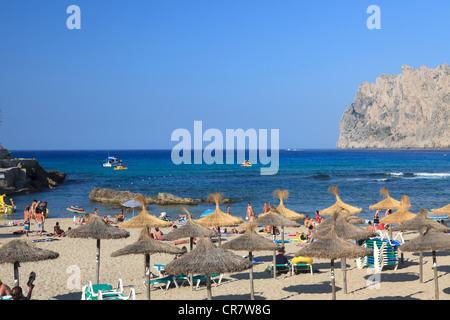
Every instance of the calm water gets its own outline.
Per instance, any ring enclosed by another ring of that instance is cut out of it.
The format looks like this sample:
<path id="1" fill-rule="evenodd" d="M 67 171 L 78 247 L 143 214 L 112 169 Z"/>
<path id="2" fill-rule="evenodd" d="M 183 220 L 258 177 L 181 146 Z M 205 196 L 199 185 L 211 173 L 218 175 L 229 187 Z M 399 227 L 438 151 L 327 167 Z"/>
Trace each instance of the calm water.
<path id="1" fill-rule="evenodd" d="M 67 173 L 66 182 L 54 190 L 14 197 L 19 211 L 9 219 L 23 218 L 23 209 L 34 199 L 49 202 L 50 217 L 70 217 L 74 215 L 65 209 L 71 205 L 79 205 L 91 213 L 97 206 L 101 214 L 116 215 L 119 210 L 111 206 L 90 202 L 88 193 L 95 187 L 138 192 L 148 196 L 155 196 L 160 192 L 168 192 L 181 197 L 206 198 L 210 193 L 219 191 L 236 202 L 230 206 L 233 215 L 245 217 L 247 201 L 251 203 L 255 212 L 262 212 L 263 203 L 268 202 L 278 205 L 279 201 L 271 196 L 274 189 L 288 189 L 290 194 L 285 203 L 286 207 L 298 212 L 309 214 L 333 205 L 336 197 L 328 192 L 328 187 L 332 185 L 338 186 L 341 199 L 346 203 L 363 208 L 362 218 L 372 219 L 374 212 L 369 210 L 369 206 L 383 200 L 378 191 L 385 185 L 393 198 L 399 200 L 403 194 L 409 195 L 412 206 L 411 211 L 417 213 L 420 207 L 429 208 L 438 208 L 450 203 L 450 151 L 376 151 L 318 150 L 280 151 L 280 165 L 278 174 L 271 176 L 260 176 L 260 166 L 242 167 L 238 164 L 232 165 L 173 165 L 170 156 L 170 150 L 110 150 L 109 155 L 122 159 L 128 170 L 115 170 L 101 166 L 108 155 L 107 151 L 12 151 L 12 157 L 36 158 L 44 169 Z M 160 207 L 151 204 L 148 211 L 158 216 L 163 210 L 172 217 L 178 217 L 179 207 Z M 188 208 L 197 219 L 203 211 L 215 207 L 210 204 L 202 204 Z M 222 211 L 227 208 L 223 204 Z"/>

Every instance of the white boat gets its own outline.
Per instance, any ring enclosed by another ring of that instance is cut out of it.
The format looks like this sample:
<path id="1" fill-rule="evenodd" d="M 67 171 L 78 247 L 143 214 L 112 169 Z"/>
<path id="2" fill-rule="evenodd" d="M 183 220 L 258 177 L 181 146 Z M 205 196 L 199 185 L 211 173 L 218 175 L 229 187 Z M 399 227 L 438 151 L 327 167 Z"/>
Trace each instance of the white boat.
<path id="1" fill-rule="evenodd" d="M 106 161 L 103 165 L 105 167 L 113 167 L 117 166 L 121 164 L 121 160 L 118 160 L 117 158 L 110 156 L 109 156 Z"/>

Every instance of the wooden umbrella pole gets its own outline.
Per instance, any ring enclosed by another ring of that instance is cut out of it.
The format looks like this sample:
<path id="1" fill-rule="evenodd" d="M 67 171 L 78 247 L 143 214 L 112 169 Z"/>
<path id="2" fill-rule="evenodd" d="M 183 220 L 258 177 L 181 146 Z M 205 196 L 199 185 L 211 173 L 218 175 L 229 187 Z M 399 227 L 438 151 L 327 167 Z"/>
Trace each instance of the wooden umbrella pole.
<path id="1" fill-rule="evenodd" d="M 276 279 L 276 250 L 274 250 L 273 253 L 273 278 Z"/>
<path id="2" fill-rule="evenodd" d="M 97 250 L 96 259 L 97 263 L 96 266 L 96 283 L 99 284 L 99 278 L 100 260 L 100 239 L 97 239 Z"/>
<path id="3" fill-rule="evenodd" d="M 433 265 L 434 273 L 435 291 L 435 299 L 438 300 L 439 300 L 439 295 L 438 278 L 437 272 L 436 255 L 436 251 L 432 251 Z"/>
<path id="4" fill-rule="evenodd" d="M 150 294 L 150 288 L 151 284 L 150 275 L 150 254 L 146 253 L 148 254 L 145 254 L 145 270 L 147 285 L 147 299 L 149 300 L 151 299 Z"/>
<path id="5" fill-rule="evenodd" d="M 420 283 L 423 283 L 423 253 L 421 250 L 419 258 L 419 277 Z"/>
<path id="6" fill-rule="evenodd" d="M 335 282 L 334 269 L 334 259 L 331 259 L 331 276 L 332 292 L 332 300 L 336 300 Z"/>
<path id="7" fill-rule="evenodd" d="M 344 293 L 347 294 L 347 276 L 346 263 L 346 259 L 345 257 L 341 259 L 343 274 L 343 285 Z"/>
<path id="8" fill-rule="evenodd" d="M 19 262 L 14 262 L 13 266 L 14 268 L 14 280 L 15 286 L 19 286 L 19 273 L 18 269 L 20 265 L 19 266 Z"/>
<path id="9" fill-rule="evenodd" d="M 221 243 L 221 238 L 220 225 L 218 228 L 218 244 L 220 247 Z"/>
<path id="10" fill-rule="evenodd" d="M 211 283 L 211 275 L 209 274 L 208 273 L 206 281 L 207 289 L 207 298 L 208 300 L 212 300 Z"/>
<path id="11" fill-rule="evenodd" d="M 249 273 L 250 282 L 251 296 L 251 300 L 254 300 L 254 294 L 253 277 L 253 264 L 252 266 Z M 251 263 L 253 259 L 252 253 L 253 252 L 249 251 L 249 259 Z"/>

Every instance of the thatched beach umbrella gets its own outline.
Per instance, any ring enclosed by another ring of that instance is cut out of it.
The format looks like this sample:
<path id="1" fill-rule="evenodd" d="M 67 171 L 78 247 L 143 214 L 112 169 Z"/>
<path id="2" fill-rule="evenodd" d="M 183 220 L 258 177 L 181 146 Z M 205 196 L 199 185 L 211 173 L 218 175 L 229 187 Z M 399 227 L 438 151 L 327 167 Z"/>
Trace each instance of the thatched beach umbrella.
<path id="1" fill-rule="evenodd" d="M 191 214 L 186 208 L 182 208 L 182 211 L 186 213 L 188 217 L 188 219 L 185 224 L 170 232 L 164 236 L 165 239 L 170 240 L 175 240 L 185 238 L 190 238 L 190 251 L 193 247 L 193 239 L 197 237 L 218 237 L 219 233 L 209 228 L 196 223 L 192 218 Z"/>
<path id="2" fill-rule="evenodd" d="M 177 247 L 164 242 L 155 240 L 149 236 L 149 226 L 145 226 L 141 232 L 140 236 L 137 241 L 118 250 L 113 252 L 110 257 L 116 257 L 124 255 L 133 254 L 141 254 L 145 255 L 145 272 L 147 284 L 147 297 L 150 301 L 150 255 L 154 253 L 183 254 L 182 253 L 186 252 Z"/>
<path id="3" fill-rule="evenodd" d="M 172 261 L 166 265 L 165 270 L 167 273 L 177 275 L 175 274 L 187 273 L 198 274 L 207 276 L 207 299 L 212 300 L 211 287 L 211 274 L 216 273 L 231 273 L 246 270 L 252 267 L 252 262 L 237 255 L 220 247 L 216 247 L 212 242 L 210 238 L 204 237 L 199 239 L 199 241 L 194 249 L 181 257 Z"/>
<path id="4" fill-rule="evenodd" d="M 370 206 L 369 207 L 370 210 L 380 210 L 395 209 L 399 209 L 400 207 L 400 201 L 397 200 L 391 197 L 386 187 L 384 187 L 380 190 L 380 194 L 384 196 L 386 198 L 374 205 Z"/>
<path id="5" fill-rule="evenodd" d="M 226 213 L 220 210 L 219 204 L 222 198 L 222 193 L 209 194 L 209 199 L 214 201 L 216 205 L 216 209 L 210 214 L 200 219 L 196 220 L 196 223 L 207 227 L 218 227 L 219 233 L 219 245 L 221 244 L 220 227 L 223 226 L 223 227 L 228 226 L 233 226 L 238 225 L 244 222 L 243 218 L 236 217 Z"/>
<path id="6" fill-rule="evenodd" d="M 96 283 L 99 284 L 100 257 L 100 239 L 117 239 L 129 237 L 130 233 L 128 231 L 119 229 L 108 224 L 103 221 L 99 216 L 90 214 L 88 217 L 89 218 L 88 222 L 76 228 L 67 231 L 68 237 L 75 238 L 86 238 L 84 239 L 92 238 L 97 240 L 96 267 Z"/>
<path id="7" fill-rule="evenodd" d="M 281 246 L 259 235 L 255 231 L 255 223 L 248 223 L 242 226 L 246 229 L 244 234 L 228 242 L 221 246 L 222 248 L 231 250 L 240 251 L 249 251 L 249 261 L 253 262 L 253 251 L 259 251 L 278 250 Z M 249 274 L 251 290 L 251 300 L 254 300 L 253 273 L 253 266 L 251 266 Z"/>
<path id="8" fill-rule="evenodd" d="M 168 233 L 164 238 L 170 240 L 175 240 L 183 238 L 189 238 L 190 250 L 194 249 L 193 248 L 193 242 L 194 238 L 199 237 L 218 237 L 221 235 L 214 230 L 204 226 L 198 224 L 192 220 L 192 216 L 188 210 L 184 208 L 181 209 L 186 213 L 188 217 L 188 221 L 182 226 Z M 190 285 L 191 291 L 193 288 L 192 273 L 190 276 L 191 280 Z"/>
<path id="9" fill-rule="evenodd" d="M 315 234 L 314 238 L 318 239 L 327 235 L 333 226 L 338 236 L 341 238 L 349 240 L 358 240 L 365 239 L 376 236 L 376 232 L 371 232 L 364 228 L 348 222 L 351 221 L 348 216 L 344 215 L 340 212 L 336 212 L 332 217 L 326 219 L 316 227 L 317 231 Z"/>
<path id="10" fill-rule="evenodd" d="M 59 253 L 52 251 L 35 247 L 35 245 L 25 241 L 21 240 L 13 240 L 3 245 L 0 249 L 0 263 L 12 263 L 14 268 L 14 278 L 15 286 L 19 286 L 19 274 L 18 269 L 21 265 L 18 263 L 27 262 L 34 262 L 51 259 L 55 259 L 59 257 Z"/>
<path id="11" fill-rule="evenodd" d="M 418 231 L 422 226 L 426 226 L 437 230 L 443 232 L 449 232 L 450 228 L 428 217 L 428 212 L 425 208 L 420 208 L 420 212 L 412 218 L 394 227 L 393 226 L 393 230 L 400 231 L 408 231 L 406 230 Z"/>
<path id="12" fill-rule="evenodd" d="M 420 212 L 413 218 L 394 227 L 393 230 L 405 231 L 408 230 L 418 231 L 421 227 L 425 226 L 436 230 L 442 232 L 446 232 L 450 231 L 450 228 L 447 227 L 432 219 L 428 218 L 428 212 L 426 209 L 420 208 Z M 424 252 L 420 251 L 419 262 L 419 280 L 422 284 L 423 280 L 423 253 Z"/>
<path id="13" fill-rule="evenodd" d="M 288 218 L 294 220 L 298 220 L 305 219 L 305 215 L 304 214 L 300 214 L 296 212 L 285 207 L 283 201 L 284 200 L 288 198 L 289 194 L 288 190 L 282 190 L 276 189 L 278 190 L 273 191 L 273 195 L 279 198 L 280 202 L 280 203 L 277 208 L 276 208 L 279 213 Z"/>
<path id="14" fill-rule="evenodd" d="M 360 208 L 346 204 L 340 198 L 338 192 L 338 187 L 334 186 L 330 186 L 328 190 L 336 196 L 336 200 L 335 204 L 321 211 L 319 211 L 319 214 L 324 215 L 333 215 L 336 210 L 340 210 L 341 213 L 348 214 L 357 214 L 362 212 L 363 210 L 364 209 Z"/>
<path id="15" fill-rule="evenodd" d="M 273 241 L 275 241 L 276 237 L 276 232 L 275 227 L 300 227 L 300 224 L 280 214 L 274 206 L 270 206 L 270 208 L 268 212 L 259 215 L 254 221 L 255 225 L 267 225 L 272 226 Z M 276 278 L 275 262 L 276 252 L 274 249 L 273 254 L 273 260 L 274 270 L 273 277 Z M 284 244 L 284 232 L 282 232 L 282 244 Z"/>
<path id="16" fill-rule="evenodd" d="M 436 251 L 446 251 L 450 250 L 450 237 L 445 233 L 436 230 L 436 229 L 425 226 L 422 226 L 419 230 L 420 235 L 417 237 L 400 246 L 400 250 L 407 252 L 417 252 L 432 251 L 432 255 L 434 272 L 435 294 L 435 299 L 439 301 L 438 275 L 437 277 Z"/>
<path id="17" fill-rule="evenodd" d="M 431 209 L 431 211 L 435 214 L 450 214 L 450 204 L 449 204 L 445 206 L 437 209 Z"/>
<path id="18" fill-rule="evenodd" d="M 374 251 L 371 249 L 367 249 L 352 243 L 337 236 L 334 224 L 326 236 L 318 238 L 312 243 L 304 247 L 297 252 L 294 256 L 301 256 L 321 258 L 331 260 L 331 272 L 332 294 L 332 299 L 336 300 L 334 271 L 334 260 L 341 258 L 360 258 L 370 254 Z"/>
<path id="19" fill-rule="evenodd" d="M 322 223 L 318 225 L 317 230 L 314 236 L 315 239 L 319 239 L 328 235 L 333 227 L 338 237 L 348 240 L 356 240 L 354 241 L 365 239 L 376 236 L 376 232 L 369 231 L 362 227 L 360 227 L 348 222 L 350 220 L 348 216 L 342 214 L 337 211 L 333 216 L 327 219 Z M 346 261 L 346 257 L 343 257 L 342 260 L 343 280 L 344 286 L 344 293 L 347 293 L 347 282 Z"/>
<path id="20" fill-rule="evenodd" d="M 134 200 L 141 202 L 142 206 L 142 210 L 140 214 L 135 217 L 131 219 L 118 224 L 119 228 L 143 228 L 144 226 L 148 226 L 156 228 L 156 227 L 160 228 L 172 226 L 172 222 L 162 220 L 152 215 L 146 210 L 147 202 L 146 198 L 142 195 L 138 194 Z"/>
<path id="21" fill-rule="evenodd" d="M 400 208 L 396 211 L 387 216 L 380 219 L 380 223 L 387 225 L 389 224 L 391 226 L 389 229 L 389 235 L 391 239 L 392 237 L 392 225 L 395 224 L 399 224 L 409 220 L 415 217 L 417 215 L 408 211 L 408 210 L 411 206 L 410 201 L 408 196 L 404 195 L 403 195 L 401 199 L 401 204 Z"/>

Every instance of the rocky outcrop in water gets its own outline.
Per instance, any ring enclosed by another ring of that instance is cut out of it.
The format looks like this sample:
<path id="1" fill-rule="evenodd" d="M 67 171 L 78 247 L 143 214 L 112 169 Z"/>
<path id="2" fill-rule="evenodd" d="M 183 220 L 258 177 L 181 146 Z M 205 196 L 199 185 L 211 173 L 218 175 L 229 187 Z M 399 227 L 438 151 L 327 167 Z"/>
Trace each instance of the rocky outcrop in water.
<path id="1" fill-rule="evenodd" d="M 48 188 L 54 188 L 59 184 L 65 182 L 66 174 L 55 171 L 47 171 L 42 168 L 36 159 L 13 158 L 8 150 L 0 146 L 0 194 L 12 195 L 24 193 L 38 192 Z"/>
<path id="2" fill-rule="evenodd" d="M 345 111 L 340 122 L 340 134 L 336 148 L 347 149 L 450 149 L 450 68 L 448 64 L 443 64 L 434 69 L 423 66 L 418 69 L 403 65 L 401 74 L 397 75 L 382 74 L 377 78 L 375 83 L 364 82 L 358 89 L 353 103 Z"/>
<path id="3" fill-rule="evenodd" d="M 113 189 L 103 188 L 95 188 L 89 193 L 89 197 L 91 201 L 109 204 L 117 205 L 121 205 L 127 201 L 135 198 L 139 193 L 135 193 L 130 191 L 121 191 Z M 200 199 L 184 198 L 173 195 L 169 193 L 158 193 L 158 196 L 145 196 L 148 204 L 167 205 L 196 205 L 202 202 L 209 202 L 213 203 L 213 201 L 206 199 Z M 223 199 L 221 203 L 233 203 L 233 201 L 229 199 Z"/>

